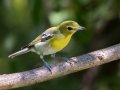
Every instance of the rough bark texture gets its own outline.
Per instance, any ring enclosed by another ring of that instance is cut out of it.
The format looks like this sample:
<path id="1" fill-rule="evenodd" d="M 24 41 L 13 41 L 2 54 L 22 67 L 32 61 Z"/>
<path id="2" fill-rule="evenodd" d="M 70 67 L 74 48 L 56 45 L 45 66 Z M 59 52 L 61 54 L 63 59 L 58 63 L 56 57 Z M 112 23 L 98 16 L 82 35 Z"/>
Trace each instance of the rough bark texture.
<path id="1" fill-rule="evenodd" d="M 95 51 L 90 53 L 75 57 L 71 58 L 71 64 L 66 62 L 61 62 L 57 64 L 53 65 L 52 66 L 52 72 L 51 72 L 45 67 L 43 67 L 35 69 L 28 71 L 11 74 L 8 74 L 0 75 L 0 89 L 8 89 L 20 87 L 26 86 L 41 82 L 45 81 L 58 77 L 69 74 L 75 72 L 79 71 L 96 66 L 106 63 L 108 63 L 108 62 L 120 59 L 120 44 L 118 44 L 113 46 L 112 46 L 104 49 Z"/>

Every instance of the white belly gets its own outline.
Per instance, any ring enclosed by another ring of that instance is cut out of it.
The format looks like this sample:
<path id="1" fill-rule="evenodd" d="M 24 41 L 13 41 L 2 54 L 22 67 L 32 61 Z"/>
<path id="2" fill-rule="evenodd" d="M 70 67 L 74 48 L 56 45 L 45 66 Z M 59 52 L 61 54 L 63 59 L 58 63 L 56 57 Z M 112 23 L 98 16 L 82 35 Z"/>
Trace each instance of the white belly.
<path id="1" fill-rule="evenodd" d="M 31 51 L 33 51 L 40 55 L 40 54 L 47 55 L 52 54 L 58 52 L 56 50 L 52 49 L 49 43 L 50 42 L 40 42 L 36 44 L 35 44 L 33 49 L 35 49 Z"/>

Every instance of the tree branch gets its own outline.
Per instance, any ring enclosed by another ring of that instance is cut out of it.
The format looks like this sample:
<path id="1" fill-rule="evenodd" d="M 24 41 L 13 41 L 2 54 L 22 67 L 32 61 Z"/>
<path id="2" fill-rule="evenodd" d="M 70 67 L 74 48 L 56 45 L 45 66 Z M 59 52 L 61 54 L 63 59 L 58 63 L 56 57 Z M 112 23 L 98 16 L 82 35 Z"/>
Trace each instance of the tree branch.
<path id="1" fill-rule="evenodd" d="M 0 89 L 8 89 L 20 87 L 31 85 L 37 83 L 42 82 L 58 77 L 69 74 L 75 72 L 79 71 L 96 66 L 106 63 L 108 63 L 108 62 L 120 59 L 120 44 L 118 44 L 101 50 L 96 51 L 86 54 L 84 54 L 84 55 L 71 58 L 71 62 L 72 62 L 71 64 L 66 62 L 61 62 L 57 64 L 52 65 L 52 72 L 51 72 L 45 67 L 43 67 L 35 69 L 28 71 L 16 73 L 10 74 L 6 74 L 0 75 Z"/>

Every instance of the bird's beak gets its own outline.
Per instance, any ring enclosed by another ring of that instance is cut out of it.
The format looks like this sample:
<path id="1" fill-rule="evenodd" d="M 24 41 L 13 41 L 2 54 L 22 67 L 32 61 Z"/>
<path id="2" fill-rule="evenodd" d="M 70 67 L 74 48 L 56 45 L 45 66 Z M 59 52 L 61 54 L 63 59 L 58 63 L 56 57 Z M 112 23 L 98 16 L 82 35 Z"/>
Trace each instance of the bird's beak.
<path id="1" fill-rule="evenodd" d="M 77 30 L 85 30 L 86 28 L 82 26 L 78 26 Z"/>

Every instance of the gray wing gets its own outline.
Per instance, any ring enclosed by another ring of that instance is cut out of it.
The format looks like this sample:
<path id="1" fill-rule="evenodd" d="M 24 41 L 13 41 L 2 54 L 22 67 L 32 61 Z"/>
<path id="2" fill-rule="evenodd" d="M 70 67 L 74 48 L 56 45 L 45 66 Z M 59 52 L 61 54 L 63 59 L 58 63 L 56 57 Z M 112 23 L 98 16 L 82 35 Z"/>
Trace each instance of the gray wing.
<path id="1" fill-rule="evenodd" d="M 52 38 L 58 31 L 57 29 L 56 31 L 56 27 L 53 27 L 48 29 L 40 35 L 30 43 L 27 45 L 21 48 L 21 49 L 28 48 L 34 45 L 39 42 L 44 42 Z"/>

